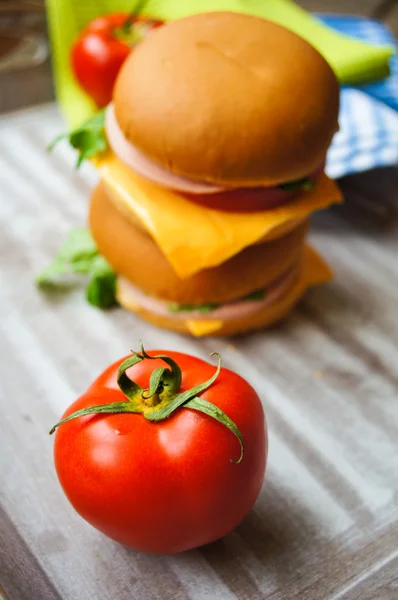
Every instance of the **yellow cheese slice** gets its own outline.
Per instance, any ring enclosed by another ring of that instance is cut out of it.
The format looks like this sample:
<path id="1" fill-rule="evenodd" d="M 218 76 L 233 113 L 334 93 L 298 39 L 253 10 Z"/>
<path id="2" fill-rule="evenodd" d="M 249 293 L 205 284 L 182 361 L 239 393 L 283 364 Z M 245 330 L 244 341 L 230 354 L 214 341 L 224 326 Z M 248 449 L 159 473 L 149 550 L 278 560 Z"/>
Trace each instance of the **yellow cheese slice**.
<path id="1" fill-rule="evenodd" d="M 327 282 L 332 278 L 332 271 L 323 259 L 313 248 L 306 246 L 304 250 L 304 255 L 301 273 L 295 284 L 278 300 L 263 309 L 259 311 L 258 320 L 262 327 L 278 321 L 282 317 L 286 315 L 289 311 L 302 296 L 308 288 Z M 200 337 L 215 333 L 223 328 L 224 322 L 218 319 L 197 320 L 191 319 L 184 322 L 190 333 L 196 337 Z"/>
<path id="2" fill-rule="evenodd" d="M 191 334 L 196 337 L 200 337 L 208 335 L 217 331 L 221 329 L 223 325 L 223 321 L 218 319 L 208 320 L 200 320 L 191 319 L 184 321 L 186 326 Z"/>
<path id="3" fill-rule="evenodd" d="M 318 252 L 311 247 L 307 245 L 304 250 L 305 251 L 303 267 L 301 278 L 301 284 L 304 289 L 330 281 L 333 277 L 333 273 L 330 267 Z"/>
<path id="4" fill-rule="evenodd" d="M 312 190 L 300 193 L 295 200 L 286 205 L 265 211 L 250 213 L 228 213 L 207 208 L 190 201 L 178 193 L 162 188 L 139 176 L 126 166 L 112 153 L 108 152 L 96 158 L 94 162 L 114 201 L 125 212 L 130 210 L 154 239 L 179 277 L 187 277 L 203 269 L 219 265 L 245 248 L 257 242 L 277 228 L 288 222 L 305 219 L 312 212 L 326 207 L 332 203 L 341 201 L 342 197 L 337 185 L 324 174 Z"/>
<path id="5" fill-rule="evenodd" d="M 155 314 L 147 311 L 135 301 L 124 287 L 118 285 L 117 294 L 118 301 L 124 308 L 137 313 L 152 322 L 161 326 L 179 331 L 188 331 L 196 337 L 217 334 L 229 335 L 236 334 L 238 328 L 242 332 L 254 329 L 261 329 L 280 320 L 291 311 L 294 306 L 308 288 L 328 281 L 332 276 L 332 272 L 328 266 L 315 250 L 307 246 L 304 249 L 304 254 L 301 269 L 298 277 L 294 284 L 279 299 L 251 314 L 242 317 L 237 327 L 236 319 L 231 321 L 225 321 L 218 319 L 188 319 L 181 321 L 172 316 L 157 318 Z M 184 324 L 185 329 L 173 325 Z"/>

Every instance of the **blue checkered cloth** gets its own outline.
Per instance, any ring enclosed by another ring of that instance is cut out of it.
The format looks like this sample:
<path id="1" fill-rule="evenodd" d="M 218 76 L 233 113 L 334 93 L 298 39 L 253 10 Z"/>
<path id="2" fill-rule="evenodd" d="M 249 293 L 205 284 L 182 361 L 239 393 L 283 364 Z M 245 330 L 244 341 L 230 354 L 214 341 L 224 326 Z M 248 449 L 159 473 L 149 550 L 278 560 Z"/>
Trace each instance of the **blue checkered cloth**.
<path id="1" fill-rule="evenodd" d="M 326 171 L 330 177 L 334 178 L 379 167 L 398 164 L 398 57 L 396 53 L 390 62 L 391 76 L 380 82 L 353 87 L 343 87 L 341 93 L 341 106 L 339 118 L 340 130 L 335 136 L 327 157 Z M 389 29 L 378 21 L 360 17 L 333 15 L 317 15 L 325 24 L 343 33 L 374 44 L 397 44 Z"/>

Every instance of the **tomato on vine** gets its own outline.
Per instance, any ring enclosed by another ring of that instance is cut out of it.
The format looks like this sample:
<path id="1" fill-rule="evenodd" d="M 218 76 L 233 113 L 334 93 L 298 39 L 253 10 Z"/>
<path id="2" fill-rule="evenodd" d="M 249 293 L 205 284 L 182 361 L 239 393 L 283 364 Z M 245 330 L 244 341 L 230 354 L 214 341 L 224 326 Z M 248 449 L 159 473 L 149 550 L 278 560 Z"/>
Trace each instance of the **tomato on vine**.
<path id="1" fill-rule="evenodd" d="M 71 52 L 71 65 L 75 76 L 80 85 L 94 101 L 98 108 L 104 107 L 111 101 L 114 84 L 119 71 L 124 61 L 135 46 L 154 29 L 162 25 L 162 21 L 138 15 L 137 9 L 133 14 L 121 13 L 112 13 L 97 18 L 90 22 L 82 31 L 72 47 Z"/>

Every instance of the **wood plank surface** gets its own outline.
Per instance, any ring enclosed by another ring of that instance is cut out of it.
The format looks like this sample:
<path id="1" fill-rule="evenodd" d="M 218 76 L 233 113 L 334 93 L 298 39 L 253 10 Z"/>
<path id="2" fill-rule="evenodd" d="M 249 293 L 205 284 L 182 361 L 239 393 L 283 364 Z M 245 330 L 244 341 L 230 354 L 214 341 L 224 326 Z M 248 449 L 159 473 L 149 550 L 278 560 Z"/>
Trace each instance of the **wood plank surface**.
<path id="1" fill-rule="evenodd" d="M 51 105 L 0 117 L 0 239 L 2 266 L 0 273 L 0 376 L 2 384 L 0 398 L 0 583 L 8 600 L 393 600 L 397 599 L 398 522 L 398 405 L 398 268 L 397 169 L 366 175 L 363 186 L 355 176 L 342 182 L 347 195 L 366 199 L 363 188 L 370 191 L 368 200 L 381 206 L 387 201 L 388 218 L 363 220 L 352 208 L 331 210 L 315 217 L 310 238 L 336 271 L 334 281 L 309 293 L 292 316 L 278 328 L 235 339 L 197 340 L 157 329 L 120 309 L 103 313 L 87 305 L 79 289 L 65 295 L 45 296 L 34 287 L 33 278 L 47 262 L 70 227 L 82 225 L 86 221 L 88 195 L 98 176 L 88 164 L 76 173 L 73 153 L 63 144 L 49 157 L 44 148 L 63 127 L 57 110 Z M 148 347 L 179 349 L 205 357 L 214 349 L 222 354 L 225 366 L 239 371 L 258 389 L 269 423 L 270 449 L 266 480 L 256 507 L 235 532 L 211 546 L 175 556 L 157 557 L 137 553 L 108 540 L 80 519 L 73 511 L 59 488 L 52 462 L 52 441 L 47 432 L 67 405 L 86 388 L 104 367 L 136 345 L 141 337 Z"/>
<path id="2" fill-rule="evenodd" d="M 88 167 L 78 174 L 73 170 L 73 156 L 63 147 L 48 159 L 43 148 L 62 127 L 55 108 L 46 107 L 0 119 L 0 242 L 2 262 L 0 304 L 0 372 L 3 384 L 0 399 L 0 597 L 9 600 L 170 600 L 297 599 L 306 600 L 395 600 L 398 596 L 397 569 L 397 451 L 398 333 L 396 318 L 398 279 L 397 252 L 398 168 L 344 178 L 342 185 L 348 200 L 345 205 L 316 217 L 311 238 L 335 268 L 335 282 L 312 292 L 285 324 L 274 330 L 235 340 L 195 341 L 158 330 L 118 310 L 105 315 L 87 306 L 78 290 L 66 297 L 42 297 L 31 283 L 34 276 L 46 262 L 68 229 L 85 221 L 88 194 L 97 177 Z M 63 410 L 109 362 L 124 353 L 142 336 L 150 346 L 178 348 L 204 356 L 213 349 L 221 351 L 226 365 L 242 371 L 260 391 L 270 428 L 270 456 L 266 481 L 256 508 L 234 534 L 211 546 L 176 557 L 150 557 L 125 549 L 103 537 L 75 516 L 61 492 L 52 467 L 52 441 L 46 431 Z M 48 61 L 42 67 L 0 76 L 0 112 L 53 98 L 50 68 Z M 379 15 L 398 34 L 398 5 L 381 1 L 303 0 L 299 3 L 309 10 Z"/>

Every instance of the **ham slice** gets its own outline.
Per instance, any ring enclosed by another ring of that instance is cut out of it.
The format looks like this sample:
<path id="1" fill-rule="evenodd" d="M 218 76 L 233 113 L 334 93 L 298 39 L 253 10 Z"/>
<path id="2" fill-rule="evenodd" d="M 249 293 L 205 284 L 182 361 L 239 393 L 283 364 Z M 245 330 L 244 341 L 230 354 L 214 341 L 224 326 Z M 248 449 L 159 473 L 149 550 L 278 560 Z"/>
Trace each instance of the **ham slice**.
<path id="1" fill-rule="evenodd" d="M 132 304 L 135 304 L 147 311 L 162 316 L 180 320 L 192 319 L 199 320 L 207 320 L 216 319 L 224 321 L 235 319 L 243 318 L 268 306 L 279 299 L 294 283 L 298 276 L 299 266 L 297 265 L 280 278 L 273 284 L 264 290 L 264 299 L 259 300 L 241 299 L 223 304 L 213 309 L 203 313 L 198 310 L 194 310 L 174 312 L 169 310 L 170 302 L 164 301 L 146 294 L 123 277 L 118 277 L 118 287 L 122 289 L 124 298 L 129 298 Z"/>
<path id="2" fill-rule="evenodd" d="M 170 172 L 150 160 L 125 138 L 119 126 L 115 116 L 113 104 L 110 104 L 106 111 L 105 127 L 108 141 L 113 151 L 118 157 L 123 162 L 137 173 L 163 187 L 170 188 L 174 190 L 192 194 L 210 194 L 225 191 L 225 188 L 201 182 L 197 182 Z"/>
<path id="3" fill-rule="evenodd" d="M 125 137 L 117 121 L 112 102 L 106 109 L 105 124 L 106 134 L 110 147 L 118 158 L 135 172 L 160 186 L 185 194 L 193 196 L 219 194 L 218 204 L 222 209 L 229 206 L 228 198 L 231 193 L 232 207 L 236 211 L 236 203 L 239 207 L 242 203 L 239 192 L 245 191 L 255 203 L 255 210 L 277 206 L 292 199 L 298 191 L 286 191 L 277 186 L 249 188 L 228 188 L 190 179 L 173 173 L 165 169 L 148 158 L 131 143 Z M 309 175 L 309 179 L 317 179 L 323 171 L 324 162 L 319 168 Z M 207 205 L 202 198 L 201 203 L 212 207 L 212 200 Z M 238 198 L 238 202 L 233 202 L 236 193 Z M 243 202 L 244 207 L 248 202 Z"/>

